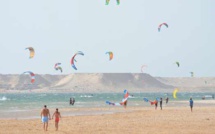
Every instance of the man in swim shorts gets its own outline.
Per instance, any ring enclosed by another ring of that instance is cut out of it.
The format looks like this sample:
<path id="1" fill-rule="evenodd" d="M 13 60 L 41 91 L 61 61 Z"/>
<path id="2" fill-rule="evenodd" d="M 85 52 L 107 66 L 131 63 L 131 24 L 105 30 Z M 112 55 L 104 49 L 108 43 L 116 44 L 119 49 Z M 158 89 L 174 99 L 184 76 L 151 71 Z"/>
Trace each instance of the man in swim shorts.
<path id="1" fill-rule="evenodd" d="M 56 108 L 56 110 L 53 115 L 52 118 L 52 120 L 55 115 L 55 126 L 57 132 L 58 130 L 59 117 L 60 118 L 61 118 L 60 111 L 59 113 L 58 108 Z"/>
<path id="2" fill-rule="evenodd" d="M 43 123 L 43 127 L 44 131 L 47 131 L 48 125 L 48 120 L 51 119 L 49 109 L 48 110 L 46 105 L 44 105 L 44 107 L 41 111 L 41 119 Z M 49 119 L 48 117 L 49 115 Z"/>

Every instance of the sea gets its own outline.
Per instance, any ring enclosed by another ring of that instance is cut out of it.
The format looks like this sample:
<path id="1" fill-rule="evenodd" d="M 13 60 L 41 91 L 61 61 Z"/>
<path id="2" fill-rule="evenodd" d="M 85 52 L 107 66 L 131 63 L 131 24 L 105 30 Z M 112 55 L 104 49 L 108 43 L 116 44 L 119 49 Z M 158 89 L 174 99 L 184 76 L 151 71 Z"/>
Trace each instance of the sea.
<path id="1" fill-rule="evenodd" d="M 123 108 L 121 109 L 117 108 L 113 111 L 114 107 L 120 107 L 118 106 L 111 106 L 105 103 L 106 101 L 115 102 L 120 102 L 123 98 L 123 93 L 36 93 L 31 92 L 27 93 L 0 93 L 0 119 L 25 119 L 40 118 L 40 112 L 44 105 L 47 105 L 48 108 L 52 110 L 52 114 L 57 107 L 59 110 L 64 109 L 64 115 L 72 116 L 81 115 L 102 114 L 109 114 L 117 112 L 123 112 Z M 157 98 L 163 98 L 163 104 L 164 108 L 168 106 L 168 107 L 181 106 L 189 106 L 189 100 L 191 96 L 194 100 L 194 105 L 203 106 L 215 106 L 215 101 L 212 97 L 215 93 L 210 92 L 206 93 L 188 93 L 182 92 L 184 93 L 177 93 L 177 98 L 175 99 L 173 98 L 171 93 L 130 93 L 127 107 L 150 107 L 155 108 L 148 103 L 144 101 L 143 98 L 146 98 L 150 100 L 154 100 Z M 111 108 L 113 109 L 108 111 L 106 110 L 93 110 L 95 111 L 86 110 L 90 108 Z M 75 98 L 75 104 L 70 106 L 69 102 L 71 97 Z M 167 105 L 165 100 L 168 96 L 169 101 Z M 203 95 L 205 98 L 205 100 L 202 100 Z M 202 103 L 195 103 L 196 102 L 200 102 Z M 80 110 L 84 108 L 85 110 Z M 210 100 L 210 103 L 207 102 Z"/>

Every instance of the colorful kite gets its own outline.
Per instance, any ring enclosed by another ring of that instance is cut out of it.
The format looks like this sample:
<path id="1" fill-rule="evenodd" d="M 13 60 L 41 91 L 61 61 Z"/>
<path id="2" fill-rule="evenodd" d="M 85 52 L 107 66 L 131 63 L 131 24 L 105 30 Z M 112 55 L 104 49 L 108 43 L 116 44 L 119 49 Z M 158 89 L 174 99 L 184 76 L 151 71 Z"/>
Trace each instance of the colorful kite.
<path id="1" fill-rule="evenodd" d="M 113 52 L 109 51 L 110 52 L 106 52 L 105 54 L 109 54 L 109 60 L 112 60 L 113 58 Z"/>
<path id="2" fill-rule="evenodd" d="M 126 89 L 125 91 L 124 89 L 124 97 L 120 103 L 113 103 L 109 101 L 106 101 L 106 104 L 116 106 L 121 106 L 119 105 L 126 106 L 128 98 L 129 98 L 129 94 Z"/>
<path id="3" fill-rule="evenodd" d="M 162 26 L 165 25 L 168 29 L 168 24 L 167 23 L 163 23 L 159 25 L 158 30 L 160 32 Z"/>
<path id="4" fill-rule="evenodd" d="M 150 102 L 151 105 L 154 105 L 155 104 L 159 102 L 157 101 L 161 101 L 157 99 L 159 98 L 155 99 L 157 100 L 151 101 L 146 98 L 144 98 L 142 99 L 146 102 Z"/>
<path id="5" fill-rule="evenodd" d="M 150 101 L 146 98 L 144 98 L 142 99 L 146 102 L 148 102 Z"/>
<path id="6" fill-rule="evenodd" d="M 30 57 L 28 58 L 33 58 L 35 54 L 35 52 L 33 47 L 28 47 L 24 50 L 28 49 L 30 52 Z"/>
<path id="7" fill-rule="evenodd" d="M 63 71 L 61 67 L 60 68 L 61 63 L 56 63 L 54 67 L 56 71 L 57 70 L 59 69 L 61 72 L 62 74 L 62 70 Z"/>
<path id="8" fill-rule="evenodd" d="M 77 70 L 76 65 L 75 67 L 74 61 L 76 61 L 75 58 L 77 55 L 81 55 L 84 56 L 84 53 L 80 51 L 78 51 L 71 59 L 71 64 L 74 69 Z"/>
<path id="9" fill-rule="evenodd" d="M 33 84 L 35 81 L 35 74 L 34 73 L 30 71 L 27 71 L 22 74 L 27 74 L 25 73 L 30 74 L 31 78 L 31 83 Z"/>

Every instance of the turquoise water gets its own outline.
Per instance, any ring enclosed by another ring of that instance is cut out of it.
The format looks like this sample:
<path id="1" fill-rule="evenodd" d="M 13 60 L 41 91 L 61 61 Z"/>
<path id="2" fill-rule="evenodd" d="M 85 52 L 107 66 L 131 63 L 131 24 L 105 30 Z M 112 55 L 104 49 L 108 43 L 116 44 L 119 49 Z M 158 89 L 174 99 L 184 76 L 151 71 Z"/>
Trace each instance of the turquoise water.
<path id="1" fill-rule="evenodd" d="M 28 92 L 30 93 L 18 93 L 14 94 L 10 93 L 11 94 L 1 93 L 0 96 L 0 115 L 2 115 L 6 116 L 10 114 L 16 113 L 17 117 L 19 112 L 30 111 L 37 111 L 43 107 L 43 105 L 47 105 L 49 109 L 50 108 L 53 109 L 57 108 L 61 109 L 70 108 L 90 108 L 111 107 L 105 103 L 108 100 L 112 102 L 119 102 L 121 101 L 123 97 L 123 93 L 95 93 L 91 94 L 75 93 L 34 93 Z M 150 106 L 149 103 L 144 102 L 143 100 L 144 96 L 150 100 L 155 100 L 155 98 L 160 97 L 164 98 L 165 99 L 168 95 L 169 99 L 169 102 L 174 101 L 174 102 L 181 101 L 188 101 L 191 96 L 195 100 L 201 100 L 202 96 L 206 96 L 206 100 L 211 100 L 214 93 L 178 93 L 177 95 L 177 99 L 172 99 L 172 94 L 158 93 L 131 93 L 129 94 L 134 96 L 128 99 L 128 106 Z M 76 101 L 74 106 L 69 105 L 69 98 L 74 97 Z"/>

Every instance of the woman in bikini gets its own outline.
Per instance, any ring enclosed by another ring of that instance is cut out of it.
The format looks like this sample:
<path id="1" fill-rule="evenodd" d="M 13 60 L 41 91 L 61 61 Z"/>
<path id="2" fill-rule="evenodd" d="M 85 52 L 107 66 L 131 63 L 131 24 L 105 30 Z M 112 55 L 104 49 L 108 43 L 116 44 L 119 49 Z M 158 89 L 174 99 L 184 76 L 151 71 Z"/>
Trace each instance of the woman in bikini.
<path id="1" fill-rule="evenodd" d="M 61 118 L 60 111 L 59 113 L 58 108 L 56 108 L 56 110 L 53 115 L 52 118 L 52 120 L 55 115 L 55 126 L 57 132 L 58 130 L 59 117 L 60 118 Z"/>

